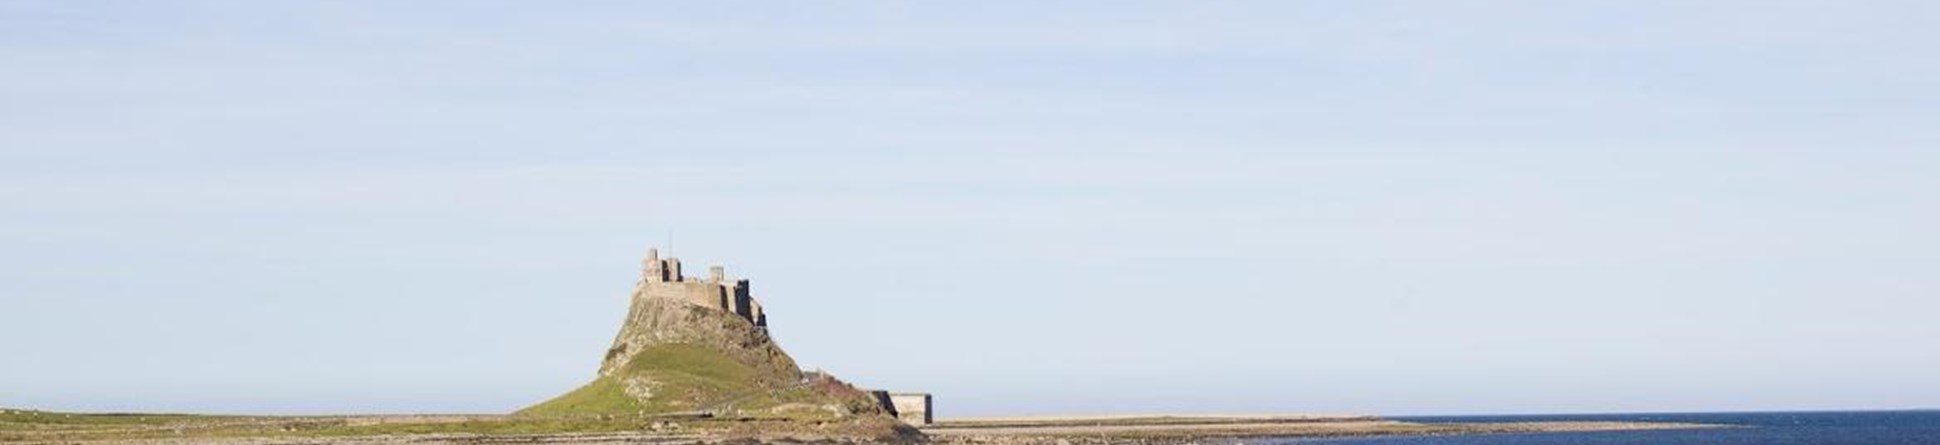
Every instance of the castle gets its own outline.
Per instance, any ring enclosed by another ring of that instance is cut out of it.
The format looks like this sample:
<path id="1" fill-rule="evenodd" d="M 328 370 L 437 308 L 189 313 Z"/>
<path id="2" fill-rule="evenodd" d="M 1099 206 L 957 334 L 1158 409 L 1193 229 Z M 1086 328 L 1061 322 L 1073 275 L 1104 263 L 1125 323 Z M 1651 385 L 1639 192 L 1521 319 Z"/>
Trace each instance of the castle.
<path id="1" fill-rule="evenodd" d="M 662 259 L 658 249 L 650 249 L 647 257 L 643 262 L 643 278 L 634 293 L 645 298 L 664 298 L 681 300 L 735 314 L 761 328 L 767 327 L 767 317 L 760 304 L 751 294 L 748 279 L 729 280 L 722 265 L 710 266 L 708 277 L 703 281 L 683 276 L 681 263 L 678 258 L 670 257 Z"/>
<path id="2" fill-rule="evenodd" d="M 751 323 L 765 333 L 767 326 L 767 317 L 761 305 L 751 294 L 748 279 L 728 279 L 724 266 L 710 266 L 707 278 L 703 281 L 682 275 L 682 265 L 678 257 L 661 258 L 659 249 L 649 249 L 647 258 L 643 262 L 642 278 L 634 290 L 635 298 L 677 300 L 733 314 Z M 894 416 L 905 422 L 916 425 L 928 425 L 932 423 L 932 396 L 926 393 L 895 393 L 877 390 L 865 390 Z M 622 344 L 613 351 L 624 351 Z M 615 352 L 609 351 L 609 363 Z M 827 375 L 817 371 L 810 374 Z M 622 337 L 626 335 L 623 328 Z"/>

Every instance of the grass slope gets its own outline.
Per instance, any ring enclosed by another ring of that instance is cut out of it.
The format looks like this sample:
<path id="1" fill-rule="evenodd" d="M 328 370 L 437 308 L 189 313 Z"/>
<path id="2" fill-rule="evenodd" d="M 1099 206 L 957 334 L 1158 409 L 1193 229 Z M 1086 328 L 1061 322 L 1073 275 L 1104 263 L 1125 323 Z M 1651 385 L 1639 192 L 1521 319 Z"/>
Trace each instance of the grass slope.
<path id="1" fill-rule="evenodd" d="M 873 402 L 863 393 L 831 379 L 800 381 L 778 381 L 771 375 L 705 346 L 675 343 L 655 345 L 642 349 L 623 371 L 600 377 L 573 391 L 517 412 L 526 416 L 613 415 L 646 415 L 702 412 L 748 418 L 787 418 L 801 420 L 828 420 L 841 415 L 825 407 L 830 404 L 849 411 L 869 411 Z M 629 394 L 628 386 L 636 387 L 635 394 Z"/>
<path id="2" fill-rule="evenodd" d="M 720 394 L 735 394 L 755 392 L 759 387 L 749 378 L 755 374 L 751 368 L 705 347 L 688 344 L 662 344 L 643 349 L 622 372 L 600 377 L 573 391 L 517 412 L 527 415 L 614 414 L 654 414 L 707 409 L 710 402 L 727 402 Z M 626 393 L 625 379 L 636 378 L 636 385 L 649 387 L 650 395 L 643 400 Z"/>
<path id="3" fill-rule="evenodd" d="M 614 378 L 603 376 L 572 391 L 541 403 L 518 411 L 516 415 L 533 415 L 552 416 L 588 413 L 631 413 L 642 414 L 661 411 L 652 408 L 628 395 Z"/>

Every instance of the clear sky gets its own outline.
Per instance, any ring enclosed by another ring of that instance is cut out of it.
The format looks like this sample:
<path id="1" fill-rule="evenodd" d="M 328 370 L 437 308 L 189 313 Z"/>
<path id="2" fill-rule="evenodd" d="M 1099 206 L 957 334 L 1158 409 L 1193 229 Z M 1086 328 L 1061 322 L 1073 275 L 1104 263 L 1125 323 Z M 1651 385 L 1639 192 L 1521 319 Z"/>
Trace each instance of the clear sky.
<path id="1" fill-rule="evenodd" d="M 644 251 L 668 237 L 694 270 L 713 262 L 751 280 L 771 312 L 773 332 L 798 360 L 870 387 L 935 392 L 939 415 L 1185 411 L 1464 413 L 1940 407 L 1940 24 L 1940 8 L 1927 1 L 743 2 L 9 1 L 0 11 L 0 406 L 52 409 L 292 413 L 509 411 L 587 382 L 617 328 Z"/>

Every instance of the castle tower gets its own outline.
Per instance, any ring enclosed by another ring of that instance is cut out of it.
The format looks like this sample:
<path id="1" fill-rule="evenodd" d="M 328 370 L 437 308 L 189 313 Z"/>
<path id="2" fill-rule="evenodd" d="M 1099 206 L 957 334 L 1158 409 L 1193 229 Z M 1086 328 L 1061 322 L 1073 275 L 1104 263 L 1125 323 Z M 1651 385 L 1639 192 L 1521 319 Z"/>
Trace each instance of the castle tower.
<path id="1" fill-rule="evenodd" d="M 680 259 L 670 256 L 663 257 L 658 248 L 650 248 L 643 262 L 642 272 L 643 280 L 636 292 L 643 298 L 660 298 L 677 299 L 730 313 L 761 327 L 766 327 L 766 314 L 751 293 L 749 280 L 729 278 L 724 265 L 709 265 L 704 281 L 697 279 L 691 282 L 685 277 Z"/>
<path id="2" fill-rule="evenodd" d="M 753 322 L 753 313 L 751 309 L 753 302 L 749 287 L 749 280 L 741 279 L 733 282 L 734 283 L 724 285 L 728 291 L 730 304 L 729 311 Z"/>
<path id="3" fill-rule="evenodd" d="M 643 262 L 643 277 L 645 281 L 654 282 L 666 281 L 665 267 L 659 256 L 659 252 L 657 248 L 650 248 L 647 258 Z"/>

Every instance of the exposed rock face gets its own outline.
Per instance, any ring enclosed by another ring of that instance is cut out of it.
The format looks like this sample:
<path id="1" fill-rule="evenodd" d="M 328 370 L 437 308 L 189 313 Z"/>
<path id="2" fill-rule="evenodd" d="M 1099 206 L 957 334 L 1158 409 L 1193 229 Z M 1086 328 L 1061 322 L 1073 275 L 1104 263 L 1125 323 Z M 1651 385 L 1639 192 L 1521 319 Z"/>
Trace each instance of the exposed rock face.
<path id="1" fill-rule="evenodd" d="M 646 349 L 654 345 L 677 344 L 700 346 L 719 353 L 755 371 L 755 377 L 763 384 L 792 384 L 802 379 L 802 373 L 792 359 L 775 344 L 765 328 L 756 327 L 746 320 L 681 300 L 645 297 L 636 292 L 631 309 L 612 345 L 607 352 L 599 372 L 600 376 L 611 376 L 624 370 Z"/>
<path id="2" fill-rule="evenodd" d="M 690 293 L 666 292 L 673 286 L 722 282 L 718 276 L 704 282 L 670 274 L 668 269 L 678 270 L 678 262 L 660 262 L 655 254 L 631 297 L 631 307 L 593 382 L 573 391 L 525 410 L 521 414 L 539 415 L 704 413 L 722 417 L 813 420 L 820 421 L 851 419 L 882 423 L 890 412 L 873 396 L 822 373 L 803 373 L 791 357 L 775 344 L 764 324 L 766 316 L 750 310 L 755 305 L 693 297 Z M 736 286 L 720 286 L 726 296 Z"/>

